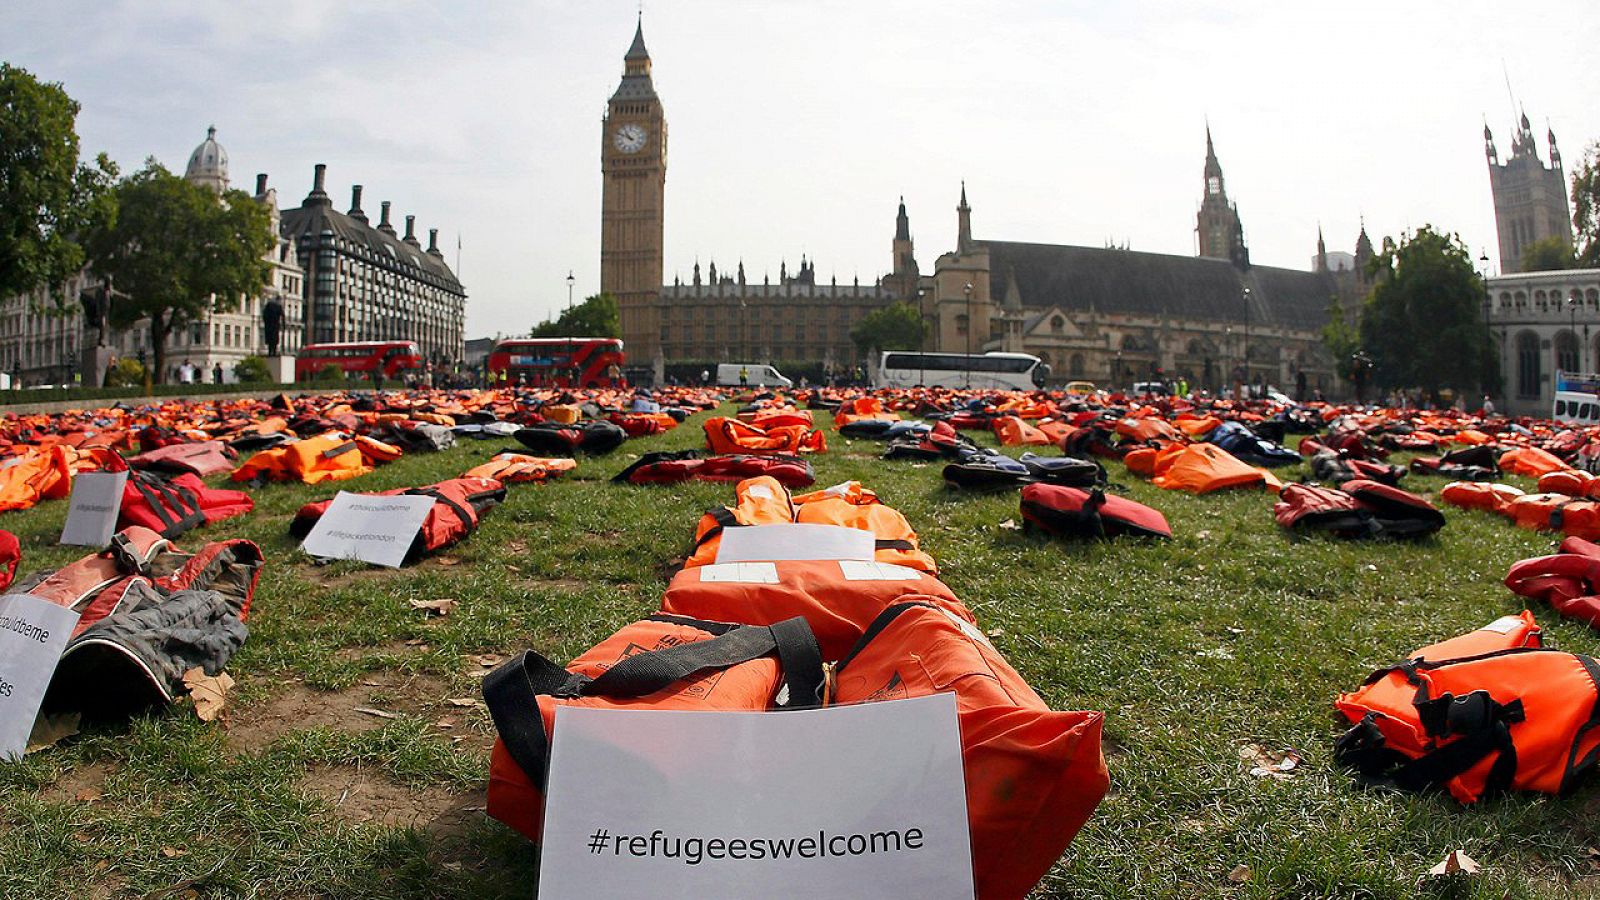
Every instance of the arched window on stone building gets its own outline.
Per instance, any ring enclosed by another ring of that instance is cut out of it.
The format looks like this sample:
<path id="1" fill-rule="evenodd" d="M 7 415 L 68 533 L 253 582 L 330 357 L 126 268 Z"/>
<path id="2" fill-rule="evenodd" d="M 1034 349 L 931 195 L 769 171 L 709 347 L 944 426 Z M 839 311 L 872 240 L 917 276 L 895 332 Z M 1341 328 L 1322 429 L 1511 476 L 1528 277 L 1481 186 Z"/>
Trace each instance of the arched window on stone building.
<path id="1" fill-rule="evenodd" d="M 1538 335 L 1530 331 L 1523 331 L 1517 337 L 1517 393 L 1520 398 L 1538 397 L 1541 372 Z"/>
<path id="2" fill-rule="evenodd" d="M 1058 314 L 1053 316 L 1050 323 L 1051 331 L 1056 334 L 1060 334 L 1064 332 L 1065 320 L 1063 316 Z"/>
<path id="3" fill-rule="evenodd" d="M 1578 371 L 1579 341 L 1576 335 L 1568 330 L 1562 330 L 1556 336 L 1553 342 L 1555 367 L 1558 371 L 1573 372 Z"/>
<path id="4" fill-rule="evenodd" d="M 1069 366 L 1070 374 L 1075 377 L 1081 377 L 1084 373 L 1084 357 L 1082 353 L 1075 353 L 1071 355 Z"/>

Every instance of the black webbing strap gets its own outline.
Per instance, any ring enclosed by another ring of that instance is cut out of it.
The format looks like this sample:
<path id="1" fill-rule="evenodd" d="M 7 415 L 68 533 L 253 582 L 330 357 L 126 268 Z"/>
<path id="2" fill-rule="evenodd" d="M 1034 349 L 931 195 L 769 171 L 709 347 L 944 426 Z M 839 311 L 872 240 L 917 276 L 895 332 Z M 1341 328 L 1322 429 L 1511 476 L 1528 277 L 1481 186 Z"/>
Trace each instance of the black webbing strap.
<path id="1" fill-rule="evenodd" d="M 818 705 L 823 682 L 821 651 L 805 619 L 798 617 L 769 626 L 736 627 L 714 638 L 628 656 L 596 678 L 571 673 L 535 652 L 525 651 L 492 671 L 484 680 L 483 697 L 504 746 L 531 781 L 542 787 L 546 776 L 548 742 L 537 700 L 539 695 L 567 698 L 586 696 L 635 697 L 651 694 L 677 681 L 710 669 L 727 668 L 774 653 L 781 664 L 784 682 L 776 701 L 782 708 L 792 709 Z"/>
<path id="2" fill-rule="evenodd" d="M 357 444 L 353 441 L 348 441 L 323 451 L 319 456 L 323 459 L 331 459 L 340 455 L 353 449 L 357 449 Z"/>
<path id="3" fill-rule="evenodd" d="M 743 523 L 739 522 L 734 511 L 725 507 L 718 507 L 708 511 L 706 515 L 711 517 L 717 523 L 696 540 L 695 547 L 697 548 L 718 537 L 726 527 L 745 527 Z"/>
<path id="4" fill-rule="evenodd" d="M 409 489 L 405 491 L 405 495 L 429 496 L 447 507 L 456 515 L 466 531 L 470 532 L 474 529 L 476 522 L 476 516 L 465 507 L 451 499 L 435 488 L 428 487 Z"/>
<path id="5" fill-rule="evenodd" d="M 194 493 L 187 489 L 143 473 L 137 473 L 133 485 L 163 524 L 161 531 L 163 537 L 172 538 L 205 523 L 205 516 Z"/>
<path id="6" fill-rule="evenodd" d="M 1559 791 L 1565 793 L 1572 787 L 1578 777 L 1594 766 L 1600 755 L 1600 745 L 1596 746 L 1580 760 L 1578 756 L 1579 749 L 1584 744 L 1586 734 L 1600 725 L 1600 665 L 1591 657 L 1581 654 L 1573 654 L 1594 683 L 1596 695 L 1589 720 L 1579 728 L 1575 736 L 1563 774 Z"/>
<path id="7" fill-rule="evenodd" d="M 877 539 L 874 543 L 877 550 L 889 549 L 911 551 L 918 549 L 912 542 L 902 539 Z"/>

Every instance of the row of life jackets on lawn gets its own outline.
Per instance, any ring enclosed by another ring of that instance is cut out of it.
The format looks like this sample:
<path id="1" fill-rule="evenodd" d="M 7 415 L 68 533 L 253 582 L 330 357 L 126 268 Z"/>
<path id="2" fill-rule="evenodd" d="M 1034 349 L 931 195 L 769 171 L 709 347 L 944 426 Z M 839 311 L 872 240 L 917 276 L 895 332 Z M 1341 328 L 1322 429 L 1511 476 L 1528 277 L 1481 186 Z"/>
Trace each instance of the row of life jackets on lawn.
<path id="1" fill-rule="evenodd" d="M 966 606 L 933 573 L 932 559 L 921 553 L 916 567 L 885 561 L 881 551 L 866 559 L 693 560 L 672 578 L 657 614 L 624 627 L 563 667 L 529 650 L 494 671 L 484 681 L 484 697 L 499 734 L 491 756 L 488 813 L 534 840 L 540 839 L 550 742 L 558 706 L 627 709 L 767 711 L 831 706 L 951 693 L 956 698 L 976 893 L 983 900 L 1024 897 L 1054 864 L 1107 791 L 1108 780 L 1100 745 L 1102 713 L 1052 711 L 995 649 Z M 771 527 L 794 523 L 812 509 L 834 526 L 863 527 L 853 511 L 876 510 L 868 518 L 880 525 L 901 517 L 857 484 L 792 498 L 775 479 L 764 476 L 739 483 L 736 506 L 700 520 L 700 550 L 716 545 L 717 534 L 731 527 Z"/>
<path id="2" fill-rule="evenodd" d="M 1519 527 L 1537 531 L 1554 531 L 1586 540 L 1600 540 L 1600 500 L 1586 498 L 1587 486 L 1576 481 L 1583 473 L 1559 471 L 1540 477 L 1540 492 L 1528 494 L 1513 486 L 1486 482 L 1453 482 L 1441 490 L 1441 498 L 1452 505 L 1497 513 L 1510 519 Z M 1546 486 L 1586 492 L 1578 495 L 1546 490 Z"/>

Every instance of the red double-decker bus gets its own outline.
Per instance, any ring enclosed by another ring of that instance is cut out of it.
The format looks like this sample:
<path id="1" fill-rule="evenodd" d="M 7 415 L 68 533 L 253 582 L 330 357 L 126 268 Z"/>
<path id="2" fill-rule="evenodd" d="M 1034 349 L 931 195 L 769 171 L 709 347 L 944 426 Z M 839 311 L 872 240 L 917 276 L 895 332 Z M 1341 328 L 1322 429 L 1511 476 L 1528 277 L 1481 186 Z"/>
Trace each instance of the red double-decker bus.
<path id="1" fill-rule="evenodd" d="M 330 364 L 336 365 L 348 376 L 370 377 L 375 369 L 380 370 L 385 378 L 404 378 L 407 371 L 422 369 L 423 359 L 417 344 L 411 341 L 382 341 L 378 342 L 354 342 L 318 343 L 306 345 L 297 355 L 295 366 L 296 381 L 311 381 Z"/>
<path id="2" fill-rule="evenodd" d="M 516 338 L 499 340 L 487 358 L 487 372 L 491 383 L 523 383 L 536 386 L 565 387 L 615 387 L 621 384 L 620 372 L 626 360 L 621 339 L 574 337 L 570 338 Z"/>

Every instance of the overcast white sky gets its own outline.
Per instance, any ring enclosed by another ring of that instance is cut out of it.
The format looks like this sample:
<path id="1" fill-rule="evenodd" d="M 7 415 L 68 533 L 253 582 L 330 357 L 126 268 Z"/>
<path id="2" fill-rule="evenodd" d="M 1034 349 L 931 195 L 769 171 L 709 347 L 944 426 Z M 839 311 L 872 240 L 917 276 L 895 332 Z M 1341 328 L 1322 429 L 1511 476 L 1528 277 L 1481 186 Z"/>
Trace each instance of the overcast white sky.
<path id="1" fill-rule="evenodd" d="M 695 258 L 731 268 L 742 258 L 752 280 L 808 253 L 823 278 L 872 280 L 888 268 L 896 199 L 905 196 L 923 270 L 953 245 L 959 180 L 966 178 L 977 238 L 1093 245 L 1128 242 L 1135 250 L 1193 254 L 1207 118 L 1256 263 L 1308 269 L 1319 221 L 1332 249 L 1351 249 L 1363 213 L 1374 239 L 1428 222 L 1460 233 L 1474 251 L 1495 255 L 1492 208 L 1480 138 L 1485 113 L 1505 156 L 1513 117 L 1502 64 L 1540 139 L 1553 126 L 1570 172 L 1600 133 L 1600 2 L 1583 0 L 1523 4 L 1476 2 L 1204 3 L 648 0 L 643 24 L 669 126 L 665 280 L 688 275 Z M 381 199 L 440 232 L 452 265 L 459 235 L 469 337 L 523 330 L 565 303 L 569 268 L 580 298 L 599 289 L 600 121 L 633 33 L 637 1 L 533 2 L 58 0 L 0 7 L 0 58 L 64 85 L 83 106 L 78 125 L 85 154 L 105 150 L 127 170 L 151 155 L 179 171 L 211 123 L 230 156 L 233 184 L 246 189 L 265 171 L 287 207 L 299 204 L 317 162 L 328 163 L 329 191 L 343 210 L 353 183 L 365 184 L 364 206 L 374 217 Z"/>

